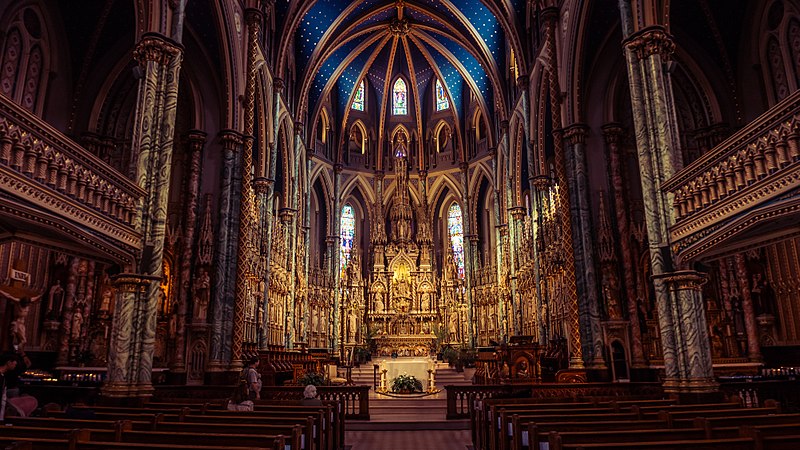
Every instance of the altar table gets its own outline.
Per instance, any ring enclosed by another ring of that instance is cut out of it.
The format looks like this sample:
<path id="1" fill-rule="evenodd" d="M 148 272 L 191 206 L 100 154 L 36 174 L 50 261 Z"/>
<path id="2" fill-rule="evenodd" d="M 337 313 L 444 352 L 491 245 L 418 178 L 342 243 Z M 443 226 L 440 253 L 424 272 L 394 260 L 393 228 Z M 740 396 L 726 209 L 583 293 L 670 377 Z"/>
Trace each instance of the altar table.
<path id="1" fill-rule="evenodd" d="M 427 389 L 428 379 L 428 369 L 435 370 L 435 364 L 433 360 L 429 358 L 402 357 L 395 359 L 386 359 L 380 362 L 380 370 L 387 369 L 387 387 L 391 388 L 391 383 L 398 375 L 405 374 L 411 375 L 417 378 L 423 385 L 423 389 Z"/>

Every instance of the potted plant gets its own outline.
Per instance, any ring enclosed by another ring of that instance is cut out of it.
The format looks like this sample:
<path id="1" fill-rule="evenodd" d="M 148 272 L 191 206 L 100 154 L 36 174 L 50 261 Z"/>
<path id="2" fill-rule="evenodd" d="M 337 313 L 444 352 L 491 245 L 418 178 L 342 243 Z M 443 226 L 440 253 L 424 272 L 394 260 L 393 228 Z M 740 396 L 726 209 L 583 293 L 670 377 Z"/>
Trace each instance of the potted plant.
<path id="1" fill-rule="evenodd" d="M 442 351 L 442 357 L 443 361 L 447 361 L 451 367 L 455 365 L 459 355 L 459 352 L 455 349 L 449 346 L 445 346 Z"/>
<path id="2" fill-rule="evenodd" d="M 391 387 L 392 392 L 403 394 L 408 394 L 416 392 L 422 392 L 423 387 L 421 381 L 412 375 L 402 374 L 392 380 Z"/>
<path id="3" fill-rule="evenodd" d="M 303 386 L 312 385 L 317 386 L 321 386 L 326 384 L 325 378 L 324 374 L 316 372 L 307 372 L 298 378 L 297 383 L 298 385 Z"/>

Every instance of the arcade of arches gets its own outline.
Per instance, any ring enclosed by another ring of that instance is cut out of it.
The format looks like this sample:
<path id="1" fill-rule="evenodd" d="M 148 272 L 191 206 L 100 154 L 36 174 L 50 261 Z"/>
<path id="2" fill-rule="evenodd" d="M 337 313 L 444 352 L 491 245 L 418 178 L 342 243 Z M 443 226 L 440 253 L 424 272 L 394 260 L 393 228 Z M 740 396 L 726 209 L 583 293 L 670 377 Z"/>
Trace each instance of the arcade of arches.
<path id="1" fill-rule="evenodd" d="M 155 373 L 175 384 L 212 384 L 239 370 L 242 359 L 257 352 L 314 349 L 347 360 L 364 354 L 427 356 L 445 345 L 480 349 L 525 339 L 555 358 L 554 372 L 571 380 L 660 380 L 671 393 L 715 391 L 716 376 L 800 364 L 800 7 L 798 0 L 528 0 L 421 1 L 279 0 L 114 0 L 87 2 L 0 0 L 0 18 L 0 345 L 25 348 L 45 369 L 83 365 L 108 368 L 102 391 L 108 396 L 138 397 L 152 394 Z"/>

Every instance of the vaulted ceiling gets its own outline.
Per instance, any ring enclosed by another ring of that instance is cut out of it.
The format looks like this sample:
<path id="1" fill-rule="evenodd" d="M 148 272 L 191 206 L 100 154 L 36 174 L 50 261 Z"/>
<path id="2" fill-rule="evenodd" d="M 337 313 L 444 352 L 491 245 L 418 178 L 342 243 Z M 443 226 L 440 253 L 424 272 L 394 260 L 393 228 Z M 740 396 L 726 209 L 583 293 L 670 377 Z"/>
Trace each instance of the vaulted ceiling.
<path id="1" fill-rule="evenodd" d="M 286 31 L 293 30 L 295 64 L 298 72 L 299 116 L 308 115 L 309 123 L 315 123 L 322 105 L 331 93 L 333 114 L 342 124 L 346 123 L 354 93 L 360 80 L 365 79 L 376 97 L 371 104 L 377 106 L 379 133 L 383 133 L 383 126 L 391 108 L 391 84 L 399 73 L 409 81 L 410 114 L 420 129 L 425 120 L 426 108 L 414 108 L 422 102 L 422 96 L 437 78 L 443 81 L 450 100 L 457 129 L 461 129 L 470 96 L 474 97 L 487 118 L 506 117 L 509 100 L 505 96 L 506 74 L 511 52 L 519 59 L 518 22 L 526 7 L 524 0 L 429 0 L 425 1 L 345 0 L 319 0 L 315 2 L 278 1 L 277 17 L 285 17 Z M 290 48 L 285 41 L 281 48 Z"/>

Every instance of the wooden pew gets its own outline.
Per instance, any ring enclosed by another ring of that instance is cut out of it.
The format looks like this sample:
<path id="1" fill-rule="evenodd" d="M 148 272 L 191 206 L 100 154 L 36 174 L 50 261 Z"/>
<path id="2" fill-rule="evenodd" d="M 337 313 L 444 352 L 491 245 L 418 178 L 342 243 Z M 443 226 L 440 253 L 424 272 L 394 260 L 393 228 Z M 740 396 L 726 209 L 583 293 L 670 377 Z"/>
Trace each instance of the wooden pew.
<path id="1" fill-rule="evenodd" d="M 516 415 L 512 417 L 512 448 L 522 448 L 527 442 L 532 444 L 528 447 L 538 450 L 540 442 L 547 442 L 550 431 L 569 432 L 621 431 L 632 430 L 661 429 L 665 428 L 665 422 L 660 420 L 616 421 L 576 422 L 569 421 L 561 422 L 534 422 L 522 423 Z"/>
<path id="2" fill-rule="evenodd" d="M 550 442 L 549 450 L 589 450 L 594 449 L 613 450 L 685 450 L 689 449 L 698 450 L 753 450 L 754 446 L 754 440 L 750 438 L 718 439 L 714 440 L 691 440 L 661 441 L 610 443 L 589 443 L 567 444 L 562 443 L 560 436 L 556 434 Z"/>
<path id="3" fill-rule="evenodd" d="M 291 434 L 288 439 L 281 435 L 255 434 L 235 434 L 192 433 L 147 431 L 124 431 L 120 437 L 107 431 L 93 430 L 91 434 L 91 441 L 155 444 L 184 444 L 188 442 L 201 442 L 205 445 L 218 446 L 269 446 L 269 448 L 276 448 L 298 450 L 302 448 L 302 428 L 298 425 L 291 430 Z"/>
<path id="4" fill-rule="evenodd" d="M 514 416 L 518 417 L 519 423 L 536 422 L 589 422 L 612 421 L 635 421 L 640 419 L 638 415 L 634 413 L 578 414 L 566 414 L 566 411 L 559 415 L 551 414 L 540 414 L 536 411 L 524 414 L 517 412 Z M 514 431 L 514 427 L 510 416 L 503 410 L 499 411 L 499 425 L 497 425 L 497 421 L 493 422 L 489 434 L 489 450 L 505 450 L 510 447 Z"/>
<path id="5" fill-rule="evenodd" d="M 0 445 L 5 446 L 16 445 L 23 442 L 29 444 L 31 450 L 283 450 L 283 447 L 273 446 L 275 447 L 235 447 L 230 445 L 218 446 L 203 446 L 172 444 L 149 443 L 145 444 L 131 443 L 105 442 L 96 442 L 92 441 L 78 442 L 71 441 L 67 439 L 48 439 L 32 437 L 4 437 L 0 436 Z"/>
<path id="6" fill-rule="evenodd" d="M 691 429 L 647 429 L 631 430 L 563 432 L 550 431 L 545 441 L 549 443 L 550 450 L 561 448 L 563 445 L 631 443 L 671 441 L 701 441 L 707 439 L 707 430 L 696 428 Z"/>

